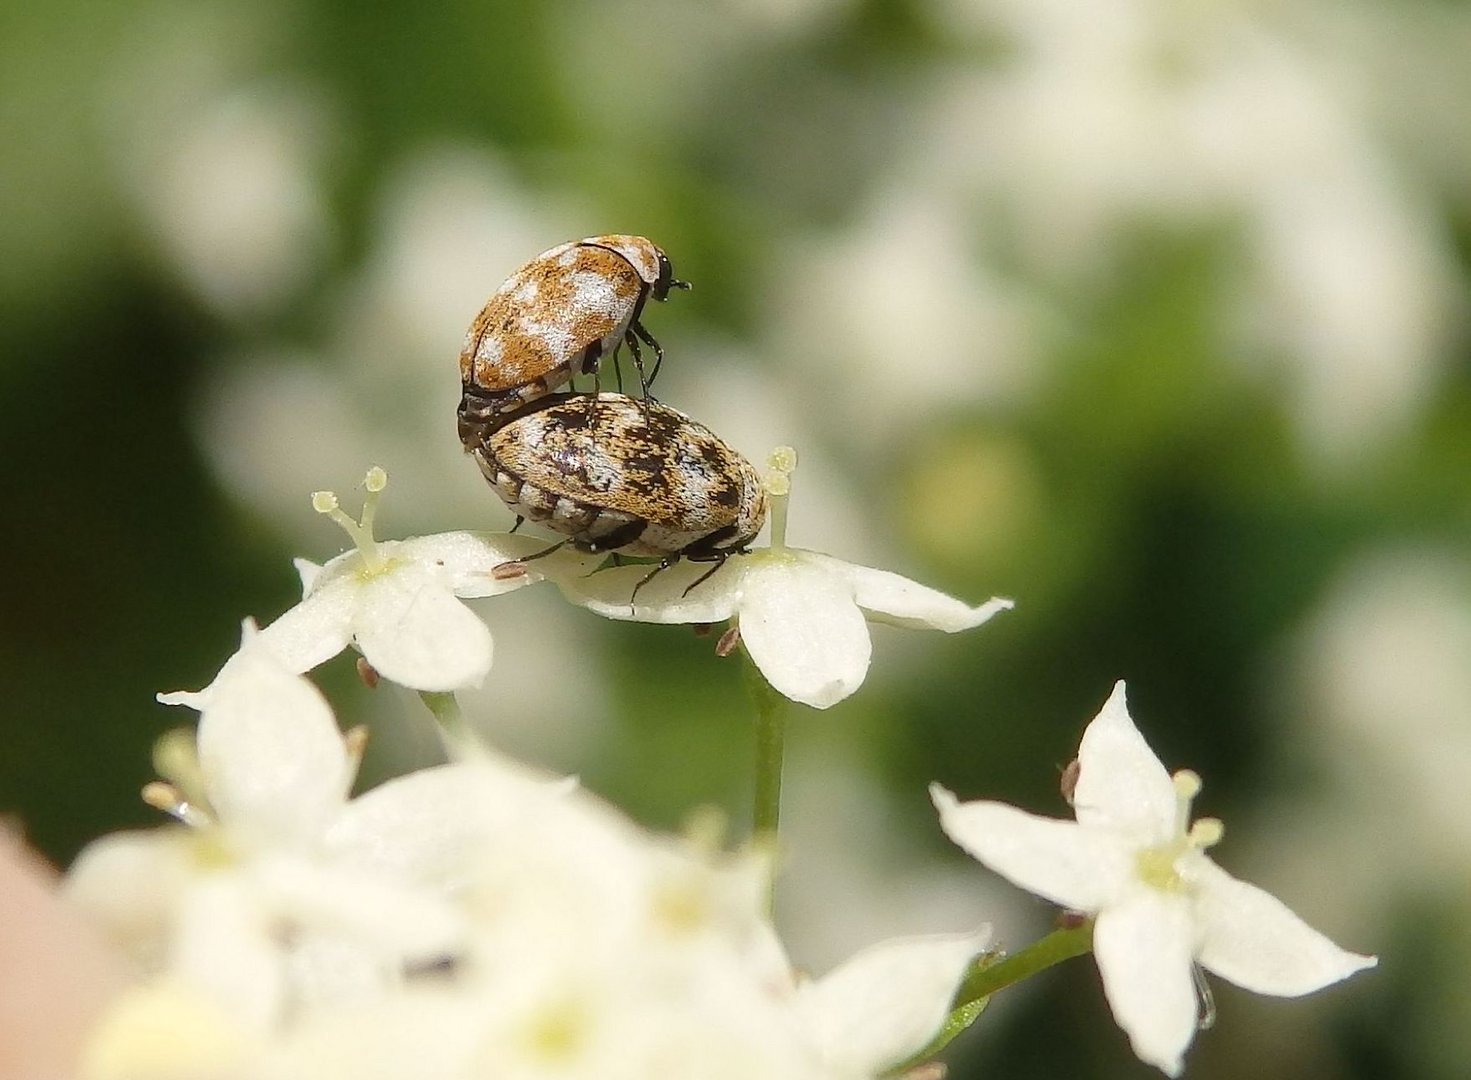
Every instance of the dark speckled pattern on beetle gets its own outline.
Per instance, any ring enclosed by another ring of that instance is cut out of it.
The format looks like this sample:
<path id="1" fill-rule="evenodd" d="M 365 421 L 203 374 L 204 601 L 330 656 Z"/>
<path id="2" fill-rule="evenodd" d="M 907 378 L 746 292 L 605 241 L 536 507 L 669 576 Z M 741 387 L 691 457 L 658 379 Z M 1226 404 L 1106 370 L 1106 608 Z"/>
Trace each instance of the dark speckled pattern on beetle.
<path id="1" fill-rule="evenodd" d="M 575 374 L 597 372 L 601 360 L 627 342 L 643 377 L 639 340 L 655 348 L 655 373 L 663 354 L 659 345 L 639 322 L 647 298 L 664 301 L 671 288 L 689 286 L 674 279 L 671 264 L 661 249 L 643 236 L 604 235 L 566 243 L 539 254 L 512 274 L 488 300 L 470 327 L 459 357 L 462 385 L 459 421 L 462 440 L 468 447 L 503 420 L 506 415 L 570 382 Z"/>
<path id="2" fill-rule="evenodd" d="M 755 467 L 705 427 L 666 405 L 606 392 L 600 395 L 555 395 L 535 403 L 472 446 L 471 451 L 485 477 L 514 513 L 566 535 L 585 550 L 710 560 L 744 549 L 760 531 L 767 513 L 767 496 Z"/>

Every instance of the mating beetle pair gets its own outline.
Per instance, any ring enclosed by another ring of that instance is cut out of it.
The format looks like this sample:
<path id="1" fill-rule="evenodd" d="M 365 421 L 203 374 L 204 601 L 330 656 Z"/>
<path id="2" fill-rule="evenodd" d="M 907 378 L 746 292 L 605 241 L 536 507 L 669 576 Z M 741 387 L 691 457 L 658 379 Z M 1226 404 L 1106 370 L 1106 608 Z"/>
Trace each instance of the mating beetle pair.
<path id="1" fill-rule="evenodd" d="M 566 243 L 540 254 L 511 275 L 490 298 L 472 324 L 459 358 L 463 390 L 457 418 L 461 440 L 494 490 L 518 517 L 546 525 L 582 550 L 658 557 L 660 561 L 633 591 L 680 558 L 713 562 L 709 577 L 729 555 L 745 550 L 760 530 L 768 511 L 765 491 L 753 465 L 704 426 L 648 396 L 663 359 L 663 350 L 639 321 L 648 297 L 664 301 L 671 289 L 689 286 L 675 279 L 666 254 L 645 237 L 607 235 Z M 633 357 L 644 399 L 597 391 L 601 360 L 616 356 L 625 343 Z M 594 394 L 556 393 L 579 373 L 596 377 Z M 654 364 L 645 371 L 640 342 L 654 349 Z"/>

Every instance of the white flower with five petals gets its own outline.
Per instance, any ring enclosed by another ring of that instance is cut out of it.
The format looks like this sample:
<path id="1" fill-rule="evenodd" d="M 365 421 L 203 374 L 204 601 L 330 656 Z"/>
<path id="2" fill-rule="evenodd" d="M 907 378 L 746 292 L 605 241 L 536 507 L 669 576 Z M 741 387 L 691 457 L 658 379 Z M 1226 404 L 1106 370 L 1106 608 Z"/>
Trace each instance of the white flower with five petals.
<path id="1" fill-rule="evenodd" d="M 1122 681 L 1081 739 L 1073 801 L 1076 823 L 1036 816 L 1000 802 L 961 803 L 939 784 L 930 789 L 947 835 L 970 854 L 1014 883 L 1067 908 L 1094 915 L 1093 949 L 1110 1006 L 1140 1059 L 1175 1077 L 1199 1023 L 1194 963 L 1246 989 L 1276 996 L 1298 996 L 1314 991 L 1378 963 L 1374 957 L 1347 952 L 1310 927 L 1273 896 L 1222 871 L 1204 852 L 1224 834 L 1216 819 L 1189 820 L 1190 803 L 1201 787 L 1199 776 L 1185 769 L 1171 777 L 1148 747 L 1128 714 Z"/>
<path id="2" fill-rule="evenodd" d="M 366 474 L 364 508 L 360 522 L 345 515 L 332 492 L 316 492 L 312 505 L 343 527 L 356 546 L 322 566 L 298 559 L 304 599 L 261 631 L 260 640 L 293 672 L 304 673 L 353 644 L 378 674 L 409 688 L 425 691 L 448 691 L 481 685 L 492 662 L 492 638 L 486 625 L 461 600 L 499 595 L 540 580 L 545 572 L 587 572 L 598 560 L 571 550 L 555 551 L 542 562 L 515 563 L 525 572 L 498 577 L 494 568 L 541 552 L 548 544 L 532 536 L 461 531 L 391 541 L 377 541 L 372 534 L 377 499 L 387 482 L 386 474 L 376 466 Z M 184 692 L 163 696 L 165 703 L 202 707 L 209 689 L 196 694 Z"/>
<path id="3" fill-rule="evenodd" d="M 785 504 L 796 453 L 782 447 L 773 453 L 766 485 L 772 508 L 771 545 L 729 557 L 712 574 L 708 566 L 679 564 L 650 577 L 647 567 L 622 567 L 591 574 L 557 574 L 554 579 L 568 599 L 606 617 L 648 622 L 710 624 L 734 620 L 750 657 L 773 688 L 790 699 L 824 710 L 856 692 L 866 676 L 873 650 L 867 620 L 953 633 L 978 626 L 1014 603 L 997 597 L 975 607 L 894 573 L 853 564 L 828 555 L 785 546 Z"/>

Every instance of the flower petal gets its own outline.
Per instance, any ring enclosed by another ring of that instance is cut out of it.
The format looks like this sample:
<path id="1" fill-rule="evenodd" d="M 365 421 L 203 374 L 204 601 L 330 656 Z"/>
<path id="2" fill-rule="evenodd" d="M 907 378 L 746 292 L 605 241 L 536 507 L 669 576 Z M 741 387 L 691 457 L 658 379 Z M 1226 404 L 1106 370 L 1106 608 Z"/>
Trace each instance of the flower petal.
<path id="1" fill-rule="evenodd" d="M 319 587 L 310 590 L 307 596 L 260 632 L 260 638 L 285 667 L 296 673 L 304 673 L 340 653 L 349 643 L 353 607 L 357 597 L 358 582 L 352 575 L 330 575 L 324 569 L 315 577 Z"/>
<path id="2" fill-rule="evenodd" d="M 293 559 L 293 565 L 297 572 L 301 585 L 303 598 L 310 594 L 318 578 L 325 566 L 304 558 L 298 557 Z"/>
<path id="3" fill-rule="evenodd" d="M 207 795 L 221 823 L 251 834 L 274 838 L 308 838 L 318 833 L 343 802 L 351 773 L 343 741 L 327 703 L 311 683 L 283 667 L 268 647 L 249 635 L 215 681 L 198 727 L 198 754 Z"/>
<path id="4" fill-rule="evenodd" d="M 912 628 L 935 629 L 953 633 L 978 626 L 1000 612 L 1013 608 L 1014 601 L 996 597 L 979 606 L 972 607 L 953 597 L 894 573 L 853 564 L 818 552 L 801 551 L 801 557 L 843 578 L 852 587 L 856 602 L 874 620 Z"/>
<path id="5" fill-rule="evenodd" d="M 358 947 L 364 958 L 379 957 L 384 971 L 397 973 L 406 961 L 423 961 L 449 956 L 458 950 L 466 931 L 463 917 L 445 898 L 428 889 L 400 883 L 382 876 L 290 858 L 261 861 L 255 869 L 256 888 L 261 892 L 266 908 L 293 933 L 316 934 Z"/>
<path id="6" fill-rule="evenodd" d="M 174 905 L 197 869 L 192 853 L 193 838 L 187 828 L 167 826 L 150 830 L 113 833 L 93 841 L 82 850 L 67 873 L 62 888 L 68 901 L 85 912 L 90 921 L 102 928 L 109 939 L 135 955 L 156 955 L 169 923 Z"/>
<path id="7" fill-rule="evenodd" d="M 1097 717 L 1088 726 L 1083 735 L 1078 755 L 1080 770 L 1072 801 L 1078 822 L 1088 826 L 1120 829 L 1134 834 L 1144 844 L 1161 842 L 1173 834 L 1177 826 L 1178 796 L 1171 777 L 1144 740 L 1128 714 L 1124 683 L 1119 681 Z"/>
<path id="8" fill-rule="evenodd" d="M 772 687 L 787 697 L 817 708 L 827 708 L 853 693 L 864 681 L 871 657 L 871 641 L 867 625 L 844 579 L 798 557 L 766 556 L 752 559 L 745 567 L 738 617 L 742 641 L 755 663 Z"/>
<path id="9" fill-rule="evenodd" d="M 1125 892 L 1131 870 L 1130 853 L 1109 833 L 1088 829 L 1072 822 L 1037 816 L 1003 803 L 984 801 L 961 803 L 940 784 L 930 784 L 930 795 L 940 814 L 942 828 L 955 843 L 979 861 L 1018 886 L 1072 910 L 1097 912 Z"/>
<path id="10" fill-rule="evenodd" d="M 1103 981 L 1105 994 L 1117 1023 L 1126 1033 L 1138 1058 L 1176 1077 L 1183 1069 L 1183 1055 L 1197 1029 L 1197 1000 L 1192 967 L 1193 926 L 1188 905 L 1182 896 L 1142 888 L 1129 901 L 1100 912 L 1095 925 L 1093 950 Z"/>
<path id="11" fill-rule="evenodd" d="M 795 1004 L 798 1020 L 812 1038 L 833 1074 L 844 1076 L 877 1076 L 887 1067 L 898 1064 L 925 1047 L 948 1015 L 955 991 L 971 959 L 983 949 L 990 936 L 989 932 L 910 938 L 881 943 L 860 952 L 821 979 L 799 987 Z"/>
<path id="12" fill-rule="evenodd" d="M 554 579 L 567 599 L 605 617 L 616 619 L 668 624 L 722 622 L 735 614 L 750 556 L 731 556 L 710 578 L 691 588 L 697 580 L 711 569 L 709 564 L 682 562 L 654 575 L 638 591 L 636 605 L 632 603 L 634 588 L 655 568 L 650 566 L 624 566 L 587 573 L 563 574 Z"/>
<path id="13" fill-rule="evenodd" d="M 548 779 L 487 756 L 460 763 L 420 770 L 387 782 L 351 801 L 325 836 L 325 849 L 343 864 L 361 870 L 450 890 L 464 883 L 495 842 L 528 816 L 539 814 L 548 800 L 562 799 L 576 784 L 568 779 Z"/>
<path id="14" fill-rule="evenodd" d="M 500 533 L 457 531 L 412 538 L 399 542 L 387 542 L 382 545 L 385 556 L 415 562 L 422 562 L 443 568 L 445 576 L 441 579 L 454 594 L 465 599 L 503 594 L 544 579 L 588 572 L 603 560 L 603 556 L 585 554 L 569 546 L 544 557 L 526 563 L 526 572 L 516 577 L 496 578 L 493 572 L 498 565 L 523 559 L 546 549 L 552 543 L 537 536 Z"/>
<path id="15" fill-rule="evenodd" d="M 1260 888 L 1233 878 L 1204 855 L 1190 864 L 1190 880 L 1195 887 L 1195 910 L 1200 942 L 1197 956 L 1204 967 L 1239 986 L 1258 993 L 1289 997 L 1310 993 L 1377 964 L 1377 958 L 1348 952 L 1311 927 L 1276 898 Z"/>
<path id="16" fill-rule="evenodd" d="M 177 929 L 170 943 L 167 970 L 225 1009 L 232 1017 L 251 1030 L 263 1032 L 272 1028 L 285 1004 L 285 989 L 271 913 L 263 908 L 242 875 L 227 873 L 197 880 L 180 898 Z"/>
<path id="17" fill-rule="evenodd" d="M 418 690 L 447 691 L 481 685 L 492 663 L 492 642 L 489 630 L 443 583 L 443 572 L 429 563 L 404 563 L 374 577 L 361 586 L 353 616 L 353 635 L 366 660 L 385 678 Z"/>

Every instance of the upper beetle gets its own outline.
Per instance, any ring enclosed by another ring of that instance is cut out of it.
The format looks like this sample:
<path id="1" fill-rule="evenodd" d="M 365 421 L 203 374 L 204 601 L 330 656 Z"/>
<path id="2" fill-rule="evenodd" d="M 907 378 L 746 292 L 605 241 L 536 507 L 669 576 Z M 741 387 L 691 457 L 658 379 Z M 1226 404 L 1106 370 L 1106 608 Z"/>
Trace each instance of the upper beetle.
<path id="1" fill-rule="evenodd" d="M 689 288 L 688 283 L 675 279 L 669 258 L 648 238 L 626 235 L 603 235 L 565 243 L 540 254 L 512 274 L 488 300 L 469 328 L 459 359 L 463 393 L 458 415 L 460 435 L 467 448 L 512 412 L 570 382 L 576 373 L 595 374 L 602 356 L 616 353 L 625 341 L 633 355 L 645 398 L 663 360 L 663 350 L 639 320 L 648 297 L 663 302 L 672 288 Z M 645 371 L 639 341 L 653 347 L 656 359 L 650 371 Z"/>
<path id="2" fill-rule="evenodd" d="M 766 491 L 754 466 L 707 428 L 667 405 L 605 392 L 599 395 L 554 395 L 541 400 L 490 433 L 471 450 L 484 476 L 519 519 L 533 520 L 565 535 L 581 550 L 660 557 L 661 561 L 639 585 L 681 558 L 713 562 L 712 574 L 729 555 L 745 551 L 764 523 L 768 507 Z"/>

